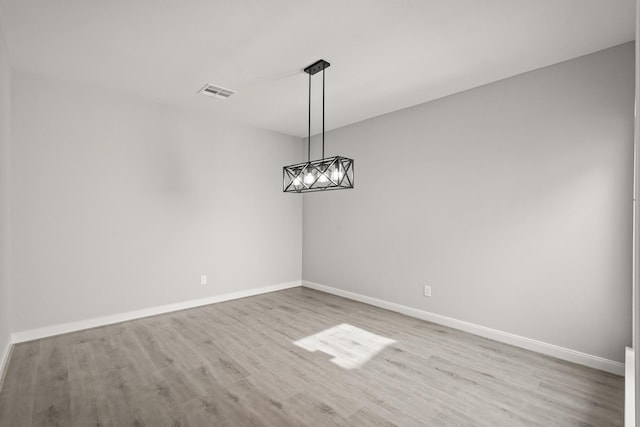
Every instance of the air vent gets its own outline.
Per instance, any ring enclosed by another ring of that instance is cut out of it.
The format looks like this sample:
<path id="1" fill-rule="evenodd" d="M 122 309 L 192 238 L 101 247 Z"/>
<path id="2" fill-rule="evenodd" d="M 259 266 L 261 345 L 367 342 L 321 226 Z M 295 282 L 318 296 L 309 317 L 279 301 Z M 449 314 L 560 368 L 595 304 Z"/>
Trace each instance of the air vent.
<path id="1" fill-rule="evenodd" d="M 235 93 L 234 91 L 220 87 L 210 84 L 206 84 L 203 88 L 198 91 L 198 93 L 207 96 L 211 96 L 222 99 L 226 99 Z"/>

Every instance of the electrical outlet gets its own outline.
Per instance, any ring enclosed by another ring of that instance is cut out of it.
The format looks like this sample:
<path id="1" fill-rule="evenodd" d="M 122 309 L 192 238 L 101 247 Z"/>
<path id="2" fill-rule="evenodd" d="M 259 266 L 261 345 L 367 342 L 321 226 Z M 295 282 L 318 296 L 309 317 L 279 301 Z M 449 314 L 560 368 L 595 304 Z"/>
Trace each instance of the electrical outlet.
<path id="1" fill-rule="evenodd" d="M 425 285 L 423 291 L 424 296 L 427 297 L 431 297 L 431 286 L 427 285 Z"/>
<path id="2" fill-rule="evenodd" d="M 201 282 L 200 280 L 201 285 L 206 285 L 207 283 L 207 276 L 205 275 L 201 275 Z"/>

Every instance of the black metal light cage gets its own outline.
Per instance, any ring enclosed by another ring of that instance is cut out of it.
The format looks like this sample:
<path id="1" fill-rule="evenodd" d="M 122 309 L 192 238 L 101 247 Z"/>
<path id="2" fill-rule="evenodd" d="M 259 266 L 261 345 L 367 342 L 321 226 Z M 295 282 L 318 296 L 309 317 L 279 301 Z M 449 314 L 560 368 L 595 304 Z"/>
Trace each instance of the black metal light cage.
<path id="1" fill-rule="evenodd" d="M 340 156 L 331 157 L 320 159 L 283 167 L 283 191 L 295 193 L 333 190 L 354 188 L 354 163 L 353 159 Z"/>
<path id="2" fill-rule="evenodd" d="M 283 192 L 297 193 L 346 189 L 354 188 L 354 159 L 338 156 L 325 158 L 324 142 L 325 130 L 324 120 L 325 76 L 324 70 L 330 66 L 328 62 L 321 59 L 304 69 L 309 76 L 308 145 L 308 161 L 283 167 Z M 311 124 L 311 76 L 322 70 L 322 159 L 310 161 Z"/>

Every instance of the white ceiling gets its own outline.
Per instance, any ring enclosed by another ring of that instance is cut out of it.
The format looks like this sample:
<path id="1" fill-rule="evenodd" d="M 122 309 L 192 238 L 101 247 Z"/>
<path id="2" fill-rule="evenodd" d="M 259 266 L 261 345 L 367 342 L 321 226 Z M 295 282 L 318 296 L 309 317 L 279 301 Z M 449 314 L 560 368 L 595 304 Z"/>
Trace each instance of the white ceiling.
<path id="1" fill-rule="evenodd" d="M 214 116 L 302 137 L 307 133 L 307 76 L 301 69 L 322 57 L 332 64 L 326 72 L 326 129 L 335 128 L 626 42 L 634 39 L 634 0 L 315 0 L 107 0 L 0 0 L 0 19 L 9 48 L 11 64 L 16 69 L 142 95 L 182 108 L 205 111 Z M 239 92 L 227 101 L 194 94 L 208 82 Z M 320 74 L 313 81 L 315 99 L 320 100 Z M 313 134 L 319 131 L 320 115 L 314 114 Z"/>

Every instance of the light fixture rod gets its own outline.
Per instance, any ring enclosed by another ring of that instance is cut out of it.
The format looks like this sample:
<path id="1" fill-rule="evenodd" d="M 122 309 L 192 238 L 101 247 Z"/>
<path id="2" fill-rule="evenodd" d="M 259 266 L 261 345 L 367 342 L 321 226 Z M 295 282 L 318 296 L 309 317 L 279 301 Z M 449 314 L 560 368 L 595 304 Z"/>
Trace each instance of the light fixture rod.
<path id="1" fill-rule="evenodd" d="M 325 157 L 325 68 L 323 68 L 322 73 L 322 91 L 323 89 L 322 96 L 322 159 L 326 158 Z"/>
<path id="2" fill-rule="evenodd" d="M 312 73 L 309 73 L 308 104 L 308 162 L 310 162 L 310 147 L 311 127 L 311 77 Z"/>
<path id="3" fill-rule="evenodd" d="M 325 131 L 325 121 L 324 117 L 325 107 L 325 75 L 324 70 L 330 66 L 330 63 L 322 59 L 321 59 L 305 68 L 303 71 L 309 75 L 309 104 L 308 127 L 308 162 L 310 162 L 310 149 L 311 127 L 311 76 L 321 71 L 323 75 L 322 88 L 323 91 L 322 96 L 322 159 L 325 159 L 324 143 Z"/>

